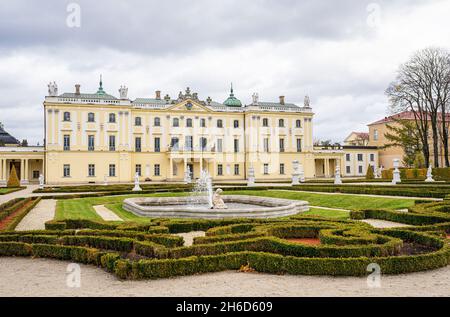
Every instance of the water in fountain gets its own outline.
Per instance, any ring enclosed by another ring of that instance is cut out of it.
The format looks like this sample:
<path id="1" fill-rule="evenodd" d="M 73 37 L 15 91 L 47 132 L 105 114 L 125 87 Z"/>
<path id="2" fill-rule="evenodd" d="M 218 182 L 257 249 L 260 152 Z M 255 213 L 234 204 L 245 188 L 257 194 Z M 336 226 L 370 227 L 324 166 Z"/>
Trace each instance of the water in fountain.
<path id="1" fill-rule="evenodd" d="M 213 197 L 212 178 L 210 174 L 207 170 L 202 170 L 200 174 L 200 178 L 197 180 L 195 185 L 192 191 L 190 196 L 191 198 L 192 204 L 199 205 L 206 205 L 210 208 L 213 208 Z"/>

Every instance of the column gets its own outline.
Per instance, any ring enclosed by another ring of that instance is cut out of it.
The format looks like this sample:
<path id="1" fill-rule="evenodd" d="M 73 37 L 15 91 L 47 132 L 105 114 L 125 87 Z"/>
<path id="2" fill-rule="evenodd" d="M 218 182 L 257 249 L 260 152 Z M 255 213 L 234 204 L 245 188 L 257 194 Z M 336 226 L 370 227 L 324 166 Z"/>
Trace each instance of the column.
<path id="1" fill-rule="evenodd" d="M 28 182 L 29 170 L 29 159 L 25 159 L 25 164 L 24 179 L 25 182 Z"/>
<path id="2" fill-rule="evenodd" d="M 201 157 L 200 162 L 200 174 L 202 172 L 203 168 L 203 160 Z"/>
<path id="3" fill-rule="evenodd" d="M 330 172 L 329 159 L 324 159 L 325 169 L 325 177 L 330 177 Z"/>
<path id="4" fill-rule="evenodd" d="M 0 162 L 0 185 L 2 185 L 6 183 L 6 176 L 5 169 L 6 161 L 5 159 L 1 159 Z"/>
<path id="5" fill-rule="evenodd" d="M 169 180 L 173 179 L 173 160 L 174 159 L 170 158 L 169 163 L 170 167 L 169 165 Z"/>
<path id="6" fill-rule="evenodd" d="M 24 161 L 26 160 L 22 159 L 20 161 L 20 181 L 22 182 L 24 179 Z"/>

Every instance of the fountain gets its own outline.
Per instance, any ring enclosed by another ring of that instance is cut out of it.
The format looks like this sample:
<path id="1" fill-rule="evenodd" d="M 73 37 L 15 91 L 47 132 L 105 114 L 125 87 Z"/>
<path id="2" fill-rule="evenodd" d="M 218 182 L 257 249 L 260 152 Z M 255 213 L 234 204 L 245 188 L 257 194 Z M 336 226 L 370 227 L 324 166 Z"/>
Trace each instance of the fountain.
<path id="1" fill-rule="evenodd" d="M 272 198 L 264 197 L 241 195 L 229 195 L 221 196 L 223 190 L 219 188 L 213 192 L 212 178 L 208 171 L 204 170 L 201 174 L 189 196 L 173 197 L 141 197 L 124 199 L 123 208 L 128 211 L 138 216 L 160 218 L 193 218 L 212 219 L 235 218 L 274 218 L 292 215 L 309 210 L 309 204 L 305 201 Z"/>

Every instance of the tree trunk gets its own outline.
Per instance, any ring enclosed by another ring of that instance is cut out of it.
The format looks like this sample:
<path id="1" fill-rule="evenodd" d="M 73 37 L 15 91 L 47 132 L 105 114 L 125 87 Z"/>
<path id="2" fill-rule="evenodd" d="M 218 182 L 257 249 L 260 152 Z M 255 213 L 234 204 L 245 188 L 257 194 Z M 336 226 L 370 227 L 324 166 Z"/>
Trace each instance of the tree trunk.
<path id="1" fill-rule="evenodd" d="M 438 141 L 439 135 L 436 121 L 432 120 L 431 123 L 432 129 L 433 147 L 433 151 L 434 167 L 438 168 L 439 166 L 439 139 Z"/>

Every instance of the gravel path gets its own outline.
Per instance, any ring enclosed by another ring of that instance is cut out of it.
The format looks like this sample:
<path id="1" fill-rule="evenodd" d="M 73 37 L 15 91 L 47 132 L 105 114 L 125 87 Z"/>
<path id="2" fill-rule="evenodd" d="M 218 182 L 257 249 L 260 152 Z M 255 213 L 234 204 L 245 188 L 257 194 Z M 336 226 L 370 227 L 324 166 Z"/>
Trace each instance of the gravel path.
<path id="1" fill-rule="evenodd" d="M 70 288 L 66 285 L 68 262 L 45 259 L 11 258 L 0 258 L 0 296 L 177 296 L 252 296 L 256 297 L 269 296 L 421 296 L 450 296 L 450 266 L 436 270 L 403 275 L 381 276 L 381 288 L 368 288 L 365 277 L 334 277 L 274 275 L 255 273 L 239 273 L 232 271 L 221 272 L 159 280 L 127 281 L 120 281 L 111 274 L 93 266 L 81 265 L 81 288 Z"/>
<path id="2" fill-rule="evenodd" d="M 173 234 L 175 235 L 183 237 L 184 241 L 184 246 L 192 246 L 193 244 L 193 239 L 196 237 L 201 237 L 205 236 L 205 232 L 203 231 L 194 231 L 187 233 L 183 233 Z"/>
<path id="3" fill-rule="evenodd" d="M 96 212 L 103 220 L 108 221 L 124 221 L 112 211 L 104 206 L 105 205 L 95 205 L 97 206 L 93 206 L 93 207 Z"/>
<path id="4" fill-rule="evenodd" d="M 34 230 L 41 230 L 45 229 L 45 222 L 54 219 L 56 207 L 56 200 L 50 199 L 42 200 L 22 219 L 22 221 L 18 225 L 15 230 L 19 231 Z"/>
<path id="5" fill-rule="evenodd" d="M 388 221 L 384 220 L 374 219 L 363 219 L 365 220 L 361 220 L 361 221 L 369 224 L 376 228 L 383 228 L 410 227 L 410 225 L 406 224 Z"/>

